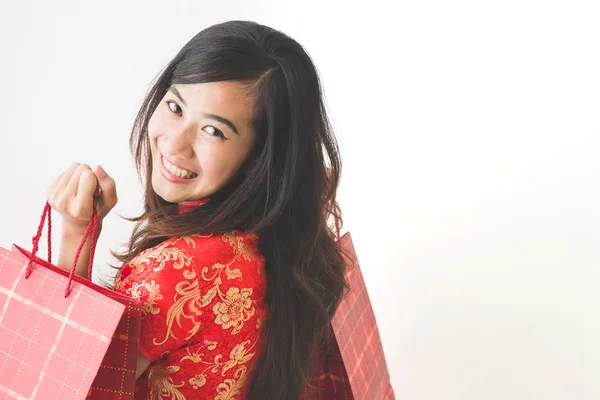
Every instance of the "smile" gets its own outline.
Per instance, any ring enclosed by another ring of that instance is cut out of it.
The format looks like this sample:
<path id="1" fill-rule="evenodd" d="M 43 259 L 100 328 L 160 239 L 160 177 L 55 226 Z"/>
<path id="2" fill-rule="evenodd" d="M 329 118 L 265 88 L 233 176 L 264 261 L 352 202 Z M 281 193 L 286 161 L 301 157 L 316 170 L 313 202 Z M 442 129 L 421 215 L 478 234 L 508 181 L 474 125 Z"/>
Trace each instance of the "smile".
<path id="1" fill-rule="evenodd" d="M 177 166 L 169 162 L 165 157 L 161 155 L 161 164 L 164 172 L 168 173 L 167 178 L 173 178 L 171 180 L 175 179 L 176 180 L 187 180 L 197 178 L 198 174 L 192 171 L 187 170 Z"/>

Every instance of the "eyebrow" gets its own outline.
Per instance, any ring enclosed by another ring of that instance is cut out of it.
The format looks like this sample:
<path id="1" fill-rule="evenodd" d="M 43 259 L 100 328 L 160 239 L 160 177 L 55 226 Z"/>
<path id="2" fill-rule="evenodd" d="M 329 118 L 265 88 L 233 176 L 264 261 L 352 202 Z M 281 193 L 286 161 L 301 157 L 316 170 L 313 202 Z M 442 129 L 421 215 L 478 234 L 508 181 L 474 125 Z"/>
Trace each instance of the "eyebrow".
<path id="1" fill-rule="evenodd" d="M 228 119 L 218 115 L 209 113 L 201 113 L 206 118 L 212 119 L 227 125 L 239 136 L 238 128 Z M 176 87 L 172 86 L 167 90 L 172 92 L 186 107 L 188 105 Z"/>

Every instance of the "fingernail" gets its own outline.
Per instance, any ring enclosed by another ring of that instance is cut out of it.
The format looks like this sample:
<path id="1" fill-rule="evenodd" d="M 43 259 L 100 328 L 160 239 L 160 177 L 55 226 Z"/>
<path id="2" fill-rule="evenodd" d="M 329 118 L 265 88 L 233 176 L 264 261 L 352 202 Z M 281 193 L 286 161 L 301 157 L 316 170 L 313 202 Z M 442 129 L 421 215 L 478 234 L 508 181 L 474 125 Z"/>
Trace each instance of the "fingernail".
<path id="1" fill-rule="evenodd" d="M 99 165 L 97 167 L 97 176 L 100 178 L 102 178 L 106 176 L 107 175 L 104 169 Z"/>

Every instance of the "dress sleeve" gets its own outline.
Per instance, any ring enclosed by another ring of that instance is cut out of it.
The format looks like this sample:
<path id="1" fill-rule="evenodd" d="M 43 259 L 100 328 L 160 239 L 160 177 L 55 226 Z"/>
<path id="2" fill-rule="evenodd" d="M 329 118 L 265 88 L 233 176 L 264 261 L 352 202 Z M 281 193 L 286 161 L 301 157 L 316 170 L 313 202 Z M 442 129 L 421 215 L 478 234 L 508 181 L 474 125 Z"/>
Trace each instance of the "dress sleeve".
<path id="1" fill-rule="evenodd" d="M 146 250 L 127 264 L 115 289 L 125 295 L 138 299 L 142 302 L 142 322 L 139 347 L 142 354 L 152 362 L 187 344 L 200 327 L 200 311 L 195 300 L 199 298 L 199 281 L 191 255 L 184 240 L 174 240 L 170 239 L 157 246 Z"/>

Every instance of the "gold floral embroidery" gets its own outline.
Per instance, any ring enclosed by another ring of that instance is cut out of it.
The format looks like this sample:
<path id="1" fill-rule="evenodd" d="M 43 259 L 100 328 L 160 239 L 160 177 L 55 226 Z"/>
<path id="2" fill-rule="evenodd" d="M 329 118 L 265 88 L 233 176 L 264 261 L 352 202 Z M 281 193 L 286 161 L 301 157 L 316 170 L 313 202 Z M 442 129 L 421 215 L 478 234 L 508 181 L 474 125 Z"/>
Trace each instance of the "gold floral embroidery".
<path id="1" fill-rule="evenodd" d="M 195 363 L 205 362 L 201 358 L 205 355 L 199 351 L 205 347 L 209 350 L 215 350 L 219 342 L 209 341 L 205 341 L 203 345 L 196 349 L 195 353 L 191 353 L 189 347 L 186 348 L 188 355 L 181 358 L 180 362 L 187 360 L 189 360 Z"/>
<path id="2" fill-rule="evenodd" d="M 218 270 L 212 278 L 206 278 L 205 275 L 208 270 L 207 266 L 203 270 L 203 278 L 208 281 L 215 280 L 215 285 L 218 285 L 222 283 L 220 275 L 224 269 L 228 280 L 237 279 L 242 281 L 242 275 L 240 270 L 236 268 L 231 270 L 230 266 L 234 263 L 235 259 L 229 263 L 225 265 L 220 263 L 216 263 L 212 265 L 212 270 Z"/>
<path id="3" fill-rule="evenodd" d="M 151 384 L 151 396 L 150 400 L 160 400 L 164 399 L 177 400 L 185 400 L 185 397 L 179 389 L 184 385 L 184 381 L 179 384 L 175 384 L 172 377 L 170 375 L 180 370 L 180 366 L 168 366 L 164 369 L 159 365 L 150 368 L 148 380 Z"/>
<path id="4" fill-rule="evenodd" d="M 196 243 L 194 239 L 192 239 L 196 237 L 203 238 L 208 238 L 213 236 L 211 232 L 207 234 L 198 234 L 187 236 L 181 236 L 174 239 L 177 240 L 182 240 L 184 241 L 193 248 L 195 249 L 196 247 Z"/>
<path id="5" fill-rule="evenodd" d="M 230 360 L 224 364 L 222 372 L 222 376 L 224 376 L 225 372 L 230 369 L 235 367 L 237 365 L 241 365 L 245 364 L 253 357 L 255 353 L 247 353 L 251 349 L 246 349 L 245 346 L 249 344 L 250 340 L 244 342 L 239 344 L 231 351 L 230 356 Z"/>
<path id="6" fill-rule="evenodd" d="M 173 246 L 173 240 L 169 239 L 155 247 L 146 250 L 139 254 L 140 255 L 129 262 L 132 269 L 132 274 L 134 274 L 142 271 L 145 266 L 155 265 L 153 269 L 154 272 L 161 271 L 169 261 L 173 261 L 173 266 L 176 270 L 191 265 L 191 258 L 182 250 Z"/>
<path id="7" fill-rule="evenodd" d="M 172 330 L 173 325 L 176 321 L 179 327 L 182 327 L 181 319 L 184 318 L 192 321 L 193 325 L 186 339 L 189 339 L 197 333 L 200 328 L 201 322 L 199 318 L 202 314 L 201 305 L 201 299 L 198 280 L 194 279 L 192 282 L 185 280 L 178 283 L 175 289 L 176 292 L 174 304 L 168 310 L 166 319 L 167 331 L 165 337 L 161 342 L 157 342 L 156 338 L 152 341 L 156 345 L 163 345 L 170 337 L 177 339 Z M 196 278 L 194 274 L 191 278 Z"/>
<path id="8" fill-rule="evenodd" d="M 189 379 L 190 386 L 191 384 L 193 388 L 195 390 L 205 385 L 206 381 L 206 375 L 204 374 L 196 374 L 195 376 Z"/>
<path id="9" fill-rule="evenodd" d="M 254 302 L 251 298 L 253 292 L 251 288 L 230 287 L 226 295 L 222 292 L 220 286 L 223 283 L 222 274 L 224 270 L 227 280 L 242 280 L 242 274 L 240 270 L 236 268 L 231 268 L 232 264 L 241 257 L 247 260 L 254 260 L 254 251 L 246 245 L 241 237 L 237 236 L 237 231 L 232 231 L 222 236 L 223 240 L 231 245 L 234 253 L 233 259 L 228 264 L 214 263 L 210 269 L 213 274 L 209 276 L 209 267 L 204 267 L 201 274 L 204 281 L 213 282 L 213 287 L 208 290 L 202 297 L 201 306 L 206 308 L 218 296 L 220 300 L 212 308 L 215 315 L 215 323 L 226 329 L 233 327 L 231 334 L 233 335 L 239 333 L 245 322 L 255 313 Z"/>
<path id="10" fill-rule="evenodd" d="M 232 232 L 224 233 L 222 237 L 225 242 L 229 243 L 232 247 L 237 260 L 241 257 L 248 261 L 253 261 L 255 258 L 255 254 L 253 250 L 247 246 L 244 242 L 241 237 L 237 236 L 237 231 L 230 231 Z"/>
<path id="11" fill-rule="evenodd" d="M 207 348 L 210 350 L 215 350 L 218 344 L 218 342 L 214 341 L 205 341 L 204 343 L 209 346 Z"/>
<path id="12" fill-rule="evenodd" d="M 149 281 L 151 282 L 143 281 L 140 283 L 134 282 L 130 288 L 125 292 L 133 298 L 140 300 L 144 295 L 144 291 L 148 292 L 147 298 L 144 302 L 142 308 L 142 312 L 145 314 L 158 314 L 160 310 L 154 307 L 157 300 L 160 300 L 164 297 L 160 293 L 160 286 L 153 280 Z"/>
<path id="13" fill-rule="evenodd" d="M 182 318 L 191 320 L 193 324 L 186 339 L 191 338 L 200 328 L 200 322 L 199 318 L 201 314 L 200 305 L 200 294 L 199 285 L 196 272 L 193 266 L 191 257 L 186 254 L 186 252 L 174 246 L 177 239 L 172 238 L 155 247 L 141 253 L 141 257 L 134 259 L 132 266 L 136 272 L 140 272 L 146 267 L 154 266 L 153 271 L 158 272 L 165 268 L 167 262 L 172 262 L 172 268 L 179 270 L 185 267 L 191 267 L 183 271 L 183 276 L 186 280 L 181 281 L 176 285 L 174 303 L 168 310 L 165 323 L 167 328 L 165 336 L 162 341 L 158 341 L 158 337 L 153 339 L 154 345 L 160 345 L 165 344 L 169 337 L 177 339 L 172 329 L 175 323 L 182 328 Z M 160 312 L 150 305 L 147 309 L 154 314 Z M 153 300 L 160 300 L 156 296 Z"/>
<path id="14" fill-rule="evenodd" d="M 195 245 L 196 245 L 194 240 L 188 236 L 184 236 L 180 238 L 180 239 L 184 241 L 193 248 L 195 249 Z"/>
<path id="15" fill-rule="evenodd" d="M 225 270 L 227 277 L 230 280 L 235 279 L 242 280 L 242 275 L 239 269 L 230 269 L 228 265 Z"/>
<path id="16" fill-rule="evenodd" d="M 206 374 L 209 370 L 213 373 L 217 373 L 221 368 L 221 376 L 225 377 L 226 372 L 232 368 L 239 367 L 234 373 L 234 379 L 227 379 L 217 386 L 217 395 L 214 399 L 237 399 L 241 389 L 245 383 L 245 377 L 247 369 L 247 365 L 256 354 L 253 350 L 258 342 L 257 338 L 249 348 L 246 347 L 250 344 L 250 340 L 245 341 L 236 345 L 230 353 L 229 360 L 222 362 L 223 357 L 222 354 L 217 354 L 212 362 L 203 360 L 204 355 L 201 351 L 205 349 L 212 351 L 216 349 L 218 343 L 213 341 L 205 341 L 203 345 L 196 349 L 193 353 L 188 347 L 187 351 L 188 355 L 184 356 L 180 361 L 190 360 L 196 364 L 201 363 L 207 365 L 205 369 L 188 380 L 195 390 L 203 386 L 206 382 Z"/>
<path id="17" fill-rule="evenodd" d="M 166 319 L 167 331 L 164 339 L 159 342 L 156 337 L 152 343 L 159 345 L 165 344 L 169 337 L 176 338 L 172 330 L 173 324 L 177 323 L 181 327 L 181 318 L 192 320 L 193 324 L 186 339 L 190 339 L 200 328 L 200 317 L 202 308 L 208 306 L 218 294 L 221 301 L 212 308 L 216 316 L 215 321 L 225 329 L 233 326 L 232 335 L 239 333 L 244 324 L 255 312 L 251 297 L 253 289 L 243 288 L 231 287 L 225 296 L 220 290 L 221 274 L 224 269 L 228 280 L 242 280 L 242 272 L 236 268 L 232 269 L 231 265 L 241 257 L 251 261 L 254 253 L 236 234 L 236 230 L 222 236 L 224 241 L 228 242 L 233 246 L 234 259 L 225 265 L 219 263 L 213 264 L 212 269 L 217 271 L 212 278 L 206 279 L 207 267 L 203 268 L 202 275 L 205 280 L 214 282 L 213 287 L 202 296 L 194 267 L 183 271 L 183 276 L 188 280 L 178 283 L 175 288 L 176 294 L 174 304 L 169 308 Z M 159 262 L 159 266 L 153 269 L 159 272 L 164 266 L 165 260 L 175 260 L 173 268 L 178 269 L 192 265 L 191 258 L 175 247 L 169 248 L 158 246 L 157 250 L 145 255 L 146 259 L 154 257 Z M 175 244 L 168 240 L 166 244 Z M 144 263 L 140 261 L 138 265 Z"/>
<path id="18" fill-rule="evenodd" d="M 234 379 L 227 379 L 222 383 L 217 386 L 217 395 L 214 400 L 231 400 L 238 399 L 240 394 L 241 388 L 244 386 L 246 379 L 247 366 L 240 366 L 234 373 Z"/>
<path id="19" fill-rule="evenodd" d="M 227 329 L 233 326 L 234 328 L 231 334 L 237 334 L 243 326 L 244 322 L 249 320 L 252 315 L 254 315 L 255 310 L 252 306 L 252 300 L 250 297 L 253 292 L 251 288 L 240 289 L 236 287 L 231 287 L 228 291 L 223 301 L 218 303 L 213 307 L 213 311 L 216 315 L 215 324 L 222 325 L 223 329 Z"/>
<path id="20" fill-rule="evenodd" d="M 182 328 L 184 320 L 192 320 L 192 326 L 187 333 L 186 339 L 190 339 L 200 330 L 200 318 L 203 308 L 210 306 L 215 316 L 214 322 L 226 330 L 231 328 L 231 335 L 239 334 L 242 328 L 256 313 L 255 302 L 252 298 L 253 289 L 236 286 L 231 286 L 224 292 L 225 288 L 220 288 L 224 281 L 242 281 L 242 272 L 237 268 L 232 267 L 235 261 L 243 260 L 252 261 L 259 256 L 253 247 L 248 245 L 233 231 L 222 236 L 223 240 L 231 245 L 233 252 L 233 259 L 227 262 L 204 266 L 201 272 L 201 276 L 208 290 L 200 292 L 200 282 L 193 264 L 193 259 L 183 251 L 176 248 L 167 248 L 168 244 L 174 247 L 177 240 L 181 240 L 191 247 L 195 247 L 193 240 L 188 237 L 173 238 L 145 254 L 132 265 L 134 272 L 153 267 L 154 271 L 159 271 L 167 267 L 182 270 L 184 279 L 175 286 L 174 302 L 167 312 L 166 321 L 167 332 L 163 340 L 154 339 L 154 345 L 162 345 L 170 338 L 175 338 L 173 327 L 177 324 Z M 230 352 L 229 357 L 217 353 L 218 342 L 207 340 L 200 346 L 196 345 L 187 348 L 187 354 L 178 357 L 181 362 L 187 361 L 196 364 L 199 369 L 180 380 L 173 381 L 173 374 L 185 368 L 185 364 L 163 368 L 151 367 L 148 378 L 152 386 L 151 400 L 180 400 L 185 398 L 183 388 L 198 390 L 206 386 L 212 374 L 221 374 L 223 381 L 219 382 L 213 395 L 215 400 L 234 400 L 239 398 L 246 381 L 251 361 L 256 355 L 257 338 L 252 345 L 250 340 L 237 343 Z M 158 285 L 153 289 L 154 280 L 148 283 L 144 282 L 130 288 L 131 296 L 142 295 L 144 290 L 148 290 L 148 313 L 156 309 L 155 303 L 161 295 Z M 258 330 L 262 322 L 258 317 L 255 325 Z"/>

